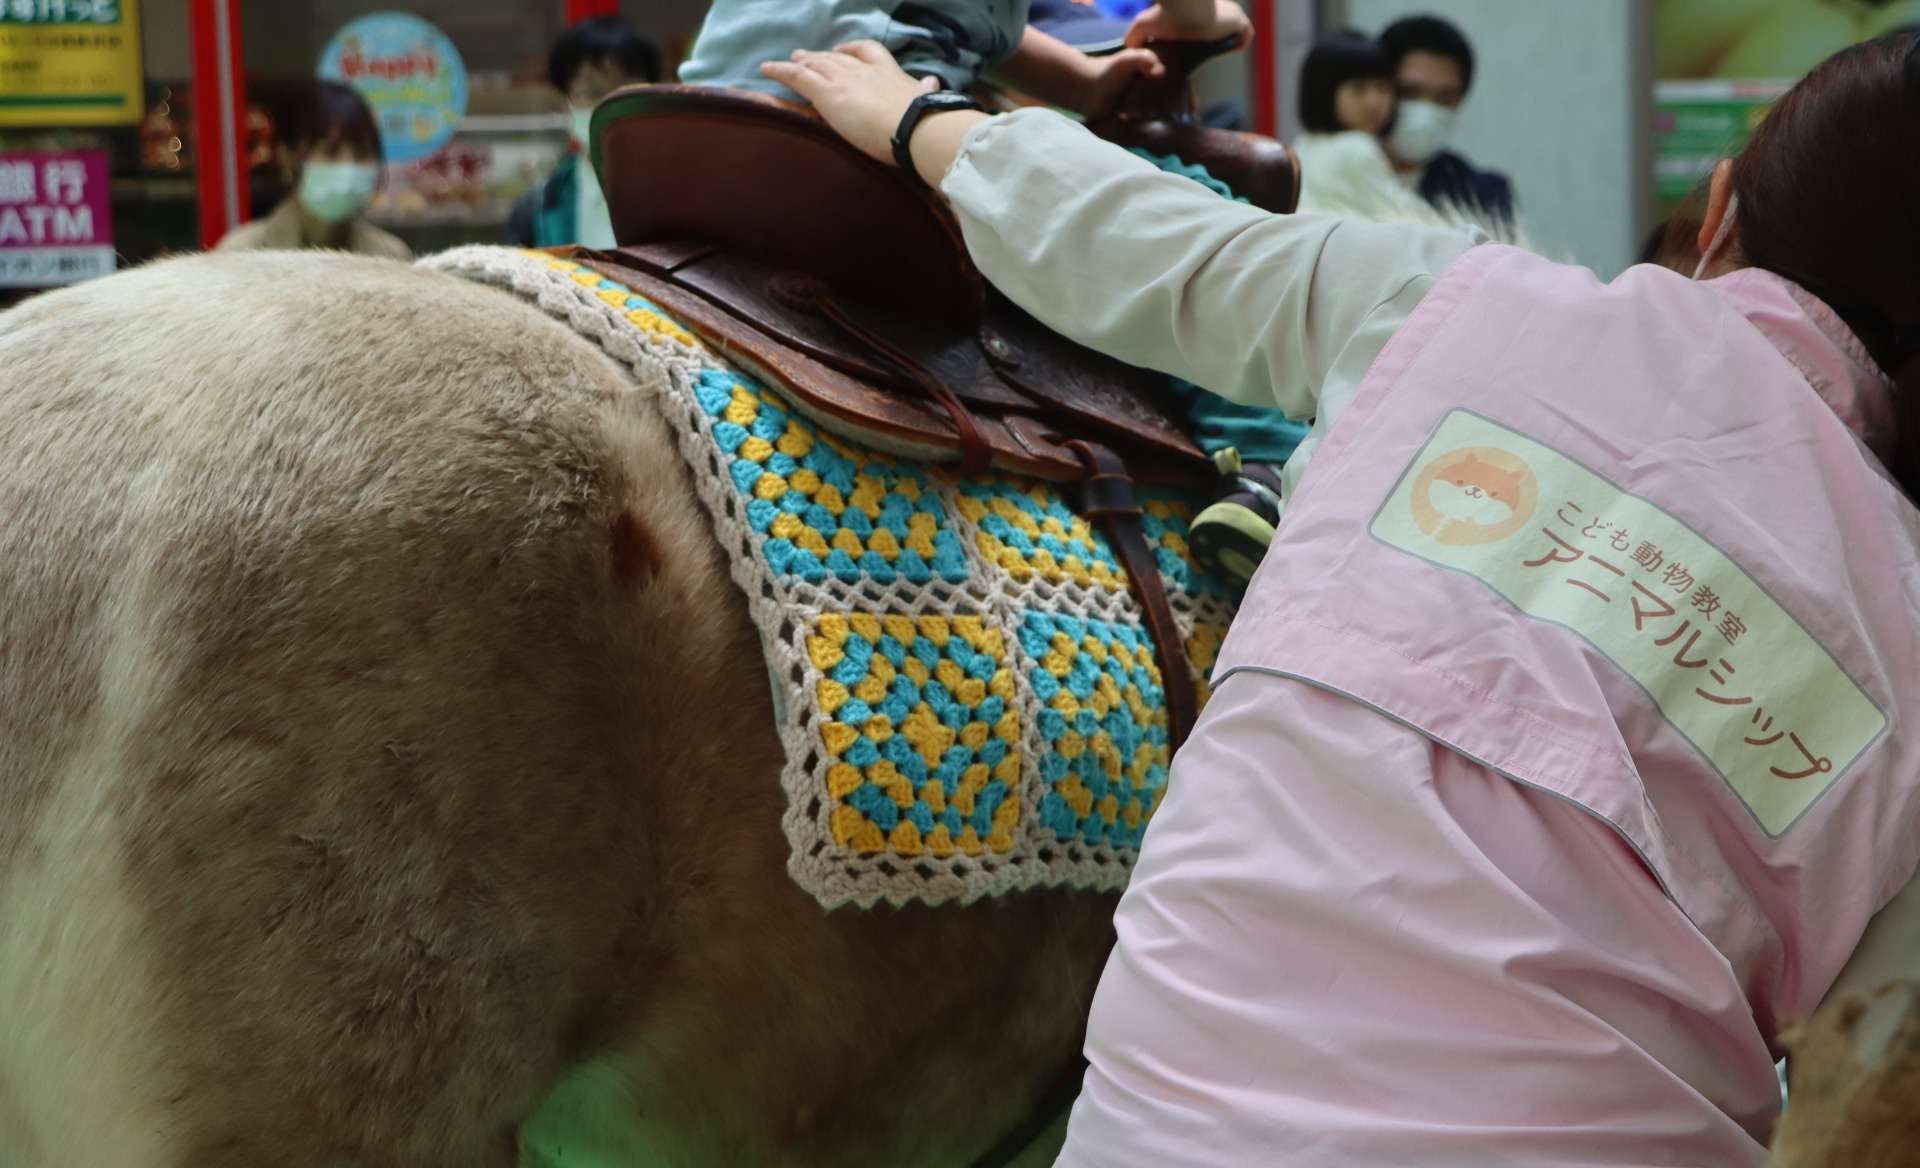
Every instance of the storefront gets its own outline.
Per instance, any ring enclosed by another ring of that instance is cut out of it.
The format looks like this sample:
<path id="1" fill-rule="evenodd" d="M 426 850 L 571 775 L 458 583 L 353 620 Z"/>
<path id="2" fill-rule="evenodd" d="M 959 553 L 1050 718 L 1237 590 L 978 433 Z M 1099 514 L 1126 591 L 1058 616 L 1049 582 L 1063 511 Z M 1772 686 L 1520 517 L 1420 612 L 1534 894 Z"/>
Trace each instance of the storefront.
<path id="1" fill-rule="evenodd" d="M 500 238 L 511 204 L 568 149 L 566 108 L 546 81 L 546 49 L 569 21 L 604 13 L 621 13 L 662 45 L 671 63 L 685 49 L 704 11 L 704 0 L 414 0 L 402 7 L 373 0 L 0 0 L 0 304 L 35 289 L 91 277 L 162 255 L 209 246 L 238 223 L 265 214 L 287 193 L 287 181 L 277 129 L 291 93 L 318 73 L 365 83 L 367 69 L 393 69 L 395 60 L 353 60 L 355 45 L 376 54 L 397 26 L 367 19 L 383 13 L 430 25 L 432 58 L 410 60 L 433 74 L 431 86 L 389 75 L 391 92 L 440 104 L 446 132 L 412 144 L 391 165 L 370 217 L 420 250 Z"/>

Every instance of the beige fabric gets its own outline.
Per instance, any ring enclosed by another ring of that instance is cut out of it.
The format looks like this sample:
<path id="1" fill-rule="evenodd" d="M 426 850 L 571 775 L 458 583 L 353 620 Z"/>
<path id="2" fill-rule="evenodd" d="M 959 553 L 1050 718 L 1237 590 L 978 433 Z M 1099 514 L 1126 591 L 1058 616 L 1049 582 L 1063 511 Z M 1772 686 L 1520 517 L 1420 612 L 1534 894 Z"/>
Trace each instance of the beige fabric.
<path id="1" fill-rule="evenodd" d="M 244 224 L 225 235 L 214 249 L 224 251 L 273 249 L 290 250 L 303 248 L 297 210 L 293 197 L 287 197 L 268 217 Z M 407 245 L 395 235 L 375 226 L 362 217 L 356 217 L 350 224 L 346 240 L 338 250 L 371 257 L 411 260 L 413 255 Z"/>
<path id="2" fill-rule="evenodd" d="M 1333 134 L 1303 132 L 1293 145 L 1301 161 L 1302 182 L 1299 211 L 1357 215 L 1374 219 L 1401 218 L 1418 222 L 1437 217 L 1417 192 L 1395 174 L 1377 138 L 1370 134 L 1352 131 Z"/>
<path id="3" fill-rule="evenodd" d="M 1849 994 L 1867 995 L 1892 982 L 1920 976 L 1920 876 L 1916 878 L 1874 917 L 1853 956 L 1827 995 L 1829 1003 Z"/>
<path id="4" fill-rule="evenodd" d="M 1248 205 L 1229 203 L 1186 178 L 1163 172 L 1049 110 L 1029 109 L 990 119 L 970 131 L 943 184 L 976 263 L 998 287 L 1049 326 L 1093 348 L 1178 376 L 1239 403 L 1277 407 L 1296 419 L 1314 418 L 1313 429 L 1283 472 L 1290 494 L 1322 438 L 1377 356 L 1447 266 L 1485 237 L 1476 231 L 1401 223 L 1368 223 L 1312 214 L 1275 216 Z"/>

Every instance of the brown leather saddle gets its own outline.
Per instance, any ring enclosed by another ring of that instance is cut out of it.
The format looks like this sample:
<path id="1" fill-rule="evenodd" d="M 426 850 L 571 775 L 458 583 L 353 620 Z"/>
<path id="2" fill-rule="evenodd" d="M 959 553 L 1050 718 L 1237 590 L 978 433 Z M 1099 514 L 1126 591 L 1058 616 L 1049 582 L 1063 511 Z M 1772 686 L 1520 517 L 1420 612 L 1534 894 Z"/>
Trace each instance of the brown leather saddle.
<path id="1" fill-rule="evenodd" d="M 1187 658 L 1151 551 L 1141 533 L 1133 481 L 1211 482 L 1212 465 L 1186 434 L 1165 377 L 1093 352 L 1049 330 L 993 288 L 970 262 L 955 221 L 936 195 L 847 145 L 808 109 L 752 93 L 706 87 L 654 85 L 621 90 L 604 101 L 594 118 L 594 159 L 620 246 L 610 251 L 574 250 L 571 256 L 653 300 L 726 357 L 777 389 L 795 408 L 831 430 L 900 456 L 1082 484 L 1086 515 L 1100 521 L 1141 606 L 1157 648 L 1174 747 L 1191 727 L 1196 705 Z M 1297 162 L 1284 145 L 1199 126 L 1187 73 L 1222 45 L 1156 45 L 1169 66 L 1166 80 L 1136 87 L 1117 114 L 1094 128 L 1113 140 L 1197 163 L 1271 211 L 1292 211 L 1297 195 Z"/>

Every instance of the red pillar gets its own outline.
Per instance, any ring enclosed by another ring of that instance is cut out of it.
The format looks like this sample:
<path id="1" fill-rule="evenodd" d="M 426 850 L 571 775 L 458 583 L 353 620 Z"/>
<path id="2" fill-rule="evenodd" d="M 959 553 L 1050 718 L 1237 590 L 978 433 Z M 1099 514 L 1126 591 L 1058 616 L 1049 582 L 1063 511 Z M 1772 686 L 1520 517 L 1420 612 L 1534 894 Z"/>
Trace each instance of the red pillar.
<path id="1" fill-rule="evenodd" d="M 224 234 L 249 218 L 249 186 L 246 172 L 244 118 L 246 105 L 241 41 L 240 0 L 190 0 L 190 25 L 193 58 L 192 97 L 196 144 L 194 156 L 197 173 L 202 247 L 212 248 Z"/>
<path id="2" fill-rule="evenodd" d="M 1251 108 L 1253 130 L 1260 135 L 1275 136 L 1278 131 L 1277 55 L 1279 51 L 1277 22 L 1275 18 L 1275 0 L 1248 0 L 1249 15 L 1255 31 L 1255 38 L 1249 49 L 1251 57 L 1250 66 Z"/>
<path id="3" fill-rule="evenodd" d="M 619 15 L 620 8 L 619 0 L 565 0 L 566 10 L 566 24 L 571 25 L 592 17 L 606 15 Z"/>

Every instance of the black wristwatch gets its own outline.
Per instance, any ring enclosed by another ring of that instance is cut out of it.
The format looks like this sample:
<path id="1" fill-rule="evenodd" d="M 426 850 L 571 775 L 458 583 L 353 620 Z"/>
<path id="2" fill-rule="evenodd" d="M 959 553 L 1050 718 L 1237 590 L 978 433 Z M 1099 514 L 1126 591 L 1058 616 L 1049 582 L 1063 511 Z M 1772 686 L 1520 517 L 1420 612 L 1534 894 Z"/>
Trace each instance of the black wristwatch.
<path id="1" fill-rule="evenodd" d="M 943 90 L 937 90 L 917 96 L 905 110 L 891 141 L 892 154 L 897 165 L 917 181 L 921 181 L 910 154 L 910 140 L 919 123 L 927 113 L 966 109 L 980 111 L 985 109 L 979 102 L 963 93 Z"/>

